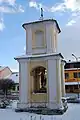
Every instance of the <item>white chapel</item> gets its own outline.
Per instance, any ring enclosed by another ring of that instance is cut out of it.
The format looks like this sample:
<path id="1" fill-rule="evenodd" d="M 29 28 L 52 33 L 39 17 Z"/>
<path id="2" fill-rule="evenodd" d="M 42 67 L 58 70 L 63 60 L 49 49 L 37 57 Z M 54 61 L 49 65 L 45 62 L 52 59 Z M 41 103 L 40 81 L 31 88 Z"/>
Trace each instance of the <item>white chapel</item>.
<path id="1" fill-rule="evenodd" d="M 52 19 L 46 19 L 44 20 L 42 19 L 40 20 L 27 23 L 25 23 L 21 26 L 25 29 L 26 35 L 26 54 L 15 58 L 19 63 L 19 102 L 17 106 L 19 108 L 25 108 L 33 106 L 35 107 L 40 106 L 47 106 L 48 108 L 55 109 L 59 108 L 62 106 L 61 97 L 65 95 L 64 76 L 64 59 L 62 55 L 57 50 L 57 46 L 58 40 L 57 38 L 61 31 L 58 24 L 56 20 Z"/>

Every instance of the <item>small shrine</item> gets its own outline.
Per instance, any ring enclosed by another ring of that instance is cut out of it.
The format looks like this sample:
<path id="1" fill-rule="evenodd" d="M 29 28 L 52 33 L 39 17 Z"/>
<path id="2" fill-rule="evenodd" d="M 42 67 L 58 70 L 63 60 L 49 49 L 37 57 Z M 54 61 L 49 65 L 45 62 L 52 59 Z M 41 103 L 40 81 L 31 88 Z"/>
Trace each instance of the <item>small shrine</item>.
<path id="1" fill-rule="evenodd" d="M 61 98 L 65 95 L 64 76 L 64 60 L 63 56 L 57 50 L 57 46 L 58 40 L 57 38 L 61 31 L 59 26 L 56 20 L 54 19 L 43 19 L 43 15 L 42 14 L 40 20 L 27 23 L 25 23 L 21 26 L 25 29 L 26 35 L 26 54 L 22 56 L 14 58 L 19 62 L 19 99 L 18 108 L 24 108 L 22 109 L 29 107 L 36 107 L 41 106 L 41 107 L 45 106 L 48 108 L 53 109 L 57 109 L 61 107 L 62 107 L 62 103 Z"/>

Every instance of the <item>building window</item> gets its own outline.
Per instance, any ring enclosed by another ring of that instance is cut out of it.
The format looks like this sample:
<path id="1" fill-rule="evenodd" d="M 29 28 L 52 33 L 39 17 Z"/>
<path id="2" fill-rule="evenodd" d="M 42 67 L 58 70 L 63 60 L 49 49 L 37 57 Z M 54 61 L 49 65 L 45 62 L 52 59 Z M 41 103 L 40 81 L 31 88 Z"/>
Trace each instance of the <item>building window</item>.
<path id="1" fill-rule="evenodd" d="M 78 89 L 78 85 L 74 85 L 74 89 Z"/>
<path id="2" fill-rule="evenodd" d="M 80 78 L 80 72 L 78 72 L 78 78 Z"/>
<path id="3" fill-rule="evenodd" d="M 19 91 L 19 86 L 17 86 L 17 90 Z"/>
<path id="4" fill-rule="evenodd" d="M 73 74 L 74 78 L 77 78 L 77 72 L 74 72 Z"/>
<path id="5" fill-rule="evenodd" d="M 69 73 L 65 73 L 65 79 L 69 79 Z"/>
<path id="6" fill-rule="evenodd" d="M 76 77 L 80 78 L 80 72 L 77 73 L 78 72 L 73 73 L 74 77 L 74 78 L 78 78 Z"/>
<path id="7" fill-rule="evenodd" d="M 32 77 L 33 75 L 34 85 L 34 91 L 32 92 L 37 93 L 46 93 L 47 92 L 46 85 L 46 69 L 43 67 L 38 67 L 34 69 L 31 73 Z"/>

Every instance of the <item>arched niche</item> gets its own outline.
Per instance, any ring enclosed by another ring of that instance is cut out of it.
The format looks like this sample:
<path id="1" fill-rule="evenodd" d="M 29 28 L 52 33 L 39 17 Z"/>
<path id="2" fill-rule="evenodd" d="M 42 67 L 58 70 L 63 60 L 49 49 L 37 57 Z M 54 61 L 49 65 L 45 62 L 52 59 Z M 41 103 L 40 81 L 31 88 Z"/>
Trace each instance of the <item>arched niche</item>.
<path id="1" fill-rule="evenodd" d="M 47 83 L 47 71 L 45 67 L 41 66 L 36 66 L 38 67 L 33 68 L 30 73 L 30 74 L 33 78 L 33 84 L 34 82 L 33 87 L 33 92 L 36 93 L 46 93 L 47 91 L 46 85 Z"/>

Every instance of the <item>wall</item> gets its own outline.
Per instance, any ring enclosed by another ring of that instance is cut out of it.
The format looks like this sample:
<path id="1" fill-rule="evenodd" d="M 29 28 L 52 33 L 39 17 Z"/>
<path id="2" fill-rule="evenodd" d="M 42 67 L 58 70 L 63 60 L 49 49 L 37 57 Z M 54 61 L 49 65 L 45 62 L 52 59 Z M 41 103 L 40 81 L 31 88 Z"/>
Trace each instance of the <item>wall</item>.
<path id="1" fill-rule="evenodd" d="M 43 24 L 44 23 L 39 23 L 26 26 L 26 54 L 37 54 L 50 53 L 57 52 L 57 36 L 58 32 L 56 27 L 55 24 L 56 23 L 50 22 L 46 22 Z M 35 46 L 36 42 L 35 44 L 35 32 L 38 30 L 45 32 L 44 33 L 44 38 L 43 42 L 44 40 L 44 45 L 40 47 Z"/>

